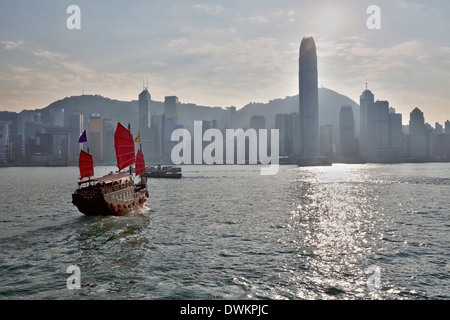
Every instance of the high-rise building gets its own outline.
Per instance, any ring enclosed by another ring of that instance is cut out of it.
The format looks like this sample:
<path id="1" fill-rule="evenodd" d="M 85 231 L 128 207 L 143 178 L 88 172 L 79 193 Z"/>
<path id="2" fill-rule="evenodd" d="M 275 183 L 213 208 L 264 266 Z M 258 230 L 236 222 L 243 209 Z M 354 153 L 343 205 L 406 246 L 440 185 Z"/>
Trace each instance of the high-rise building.
<path id="1" fill-rule="evenodd" d="M 41 113 L 33 111 L 28 111 L 24 110 L 18 115 L 17 132 L 18 135 L 24 135 L 25 125 L 26 122 L 41 122 Z"/>
<path id="2" fill-rule="evenodd" d="M 152 116 L 152 130 L 154 134 L 154 153 L 148 158 L 146 157 L 145 159 L 152 159 L 156 161 L 156 162 L 160 162 L 163 156 L 164 140 L 164 130 L 163 132 L 164 126 L 164 119 L 165 119 L 164 115 L 156 115 Z"/>
<path id="3" fill-rule="evenodd" d="M 288 116 L 285 114 L 277 114 L 275 117 L 275 129 L 279 129 L 279 154 L 283 156 L 287 155 L 288 153 L 288 144 L 289 146 L 288 139 L 289 139 L 286 117 Z"/>
<path id="4" fill-rule="evenodd" d="M 299 105 L 301 138 L 300 153 L 300 158 L 313 158 L 319 155 L 319 118 L 318 95 L 318 78 L 317 59 L 316 48 L 314 40 L 312 37 L 304 37 L 300 45 L 299 64 Z"/>
<path id="5" fill-rule="evenodd" d="M 151 105 L 151 96 L 148 90 L 145 86 L 143 90 L 139 95 L 139 117 L 138 124 L 140 136 L 140 146 L 142 146 L 142 151 L 144 155 L 144 159 L 149 159 L 154 156 L 155 150 L 155 134 L 152 128 Z"/>
<path id="6" fill-rule="evenodd" d="M 35 139 L 30 139 L 33 141 L 31 145 L 31 153 L 29 155 L 31 162 L 41 162 L 44 160 L 43 155 L 45 154 L 46 159 L 51 162 L 55 161 L 58 163 L 66 163 L 70 154 L 70 133 L 68 128 L 57 126 L 47 126 L 49 127 L 44 127 L 40 130 L 36 127 L 31 129 L 36 135 Z"/>
<path id="7" fill-rule="evenodd" d="M 333 126 L 328 124 L 324 124 L 320 126 L 320 131 L 321 143 L 320 152 L 322 156 L 329 157 L 333 156 L 334 152 L 333 149 Z"/>
<path id="8" fill-rule="evenodd" d="M 40 136 L 44 129 L 44 124 L 41 122 L 33 122 L 27 121 L 25 122 L 24 135 L 24 146 L 25 154 L 24 158 L 26 161 L 30 161 L 31 157 L 34 153 L 45 153 L 41 147 L 47 147 L 48 143 L 43 141 Z"/>
<path id="9" fill-rule="evenodd" d="M 300 151 L 300 145 L 299 141 L 300 137 L 300 131 L 299 127 L 300 123 L 299 113 L 293 113 L 291 114 L 277 114 L 275 117 L 275 129 L 279 129 L 279 154 L 283 156 L 287 156 L 290 158 L 289 161 L 296 161 Z"/>
<path id="10" fill-rule="evenodd" d="M 434 134 L 435 136 L 443 133 L 443 128 L 441 124 L 437 122 L 435 124 Z"/>
<path id="11" fill-rule="evenodd" d="M 8 162 L 13 159 L 12 158 L 12 150 L 11 145 L 12 147 L 11 136 L 11 129 L 12 123 L 9 121 L 0 121 L 0 163 L 4 163 Z"/>
<path id="12" fill-rule="evenodd" d="M 260 115 L 255 115 L 251 117 L 250 122 L 250 128 L 254 129 L 256 132 L 257 139 L 256 143 L 256 147 L 258 158 L 260 153 L 259 150 L 260 139 L 259 130 L 266 129 L 266 120 L 264 116 Z M 250 147 L 251 140 L 246 138 L 246 154 L 249 155 L 248 151 Z M 270 137 L 267 137 L 269 142 Z M 246 159 L 250 159 L 247 156 Z M 247 146 L 247 142 L 248 140 L 248 144 Z"/>
<path id="13" fill-rule="evenodd" d="M 297 160 L 293 158 L 297 158 L 300 153 L 300 117 L 299 113 L 293 113 L 289 115 L 289 121 L 291 124 L 291 134 L 292 156 L 293 160 Z"/>
<path id="14" fill-rule="evenodd" d="M 251 117 L 250 122 L 250 127 L 256 130 L 258 134 L 258 130 L 262 129 L 266 129 L 266 120 L 264 116 L 260 115 L 255 115 Z"/>
<path id="15" fill-rule="evenodd" d="M 450 134 L 450 122 L 448 119 L 445 123 L 445 132 L 446 134 Z"/>
<path id="16" fill-rule="evenodd" d="M 410 113 L 409 129 L 409 133 L 415 135 L 425 135 L 426 131 L 426 130 L 423 112 L 420 109 L 416 108 Z"/>
<path id="17" fill-rule="evenodd" d="M 162 135 L 163 133 L 162 141 L 163 145 L 162 146 L 163 160 L 168 161 L 171 159 L 171 150 L 175 144 L 171 140 L 171 136 L 173 132 L 179 124 L 179 102 L 178 97 L 174 96 L 166 96 L 164 106 L 164 113 Z"/>
<path id="18" fill-rule="evenodd" d="M 38 123 L 42 126 L 41 119 L 41 113 L 33 111 L 28 111 L 24 110 L 18 115 L 17 126 L 17 135 L 20 136 L 18 139 L 21 140 L 21 147 L 20 147 L 22 155 L 22 159 L 24 159 L 26 155 L 26 136 L 25 132 L 26 124 L 29 123 Z"/>
<path id="19" fill-rule="evenodd" d="M 100 114 L 91 114 L 89 121 L 89 125 L 88 144 L 90 149 L 90 153 L 92 154 L 94 161 L 103 161 L 103 120 Z"/>
<path id="20" fill-rule="evenodd" d="M 355 133 L 354 122 L 353 111 L 351 106 L 342 106 L 340 110 L 339 122 L 340 144 L 340 154 L 343 156 L 355 156 Z"/>
<path id="21" fill-rule="evenodd" d="M 169 117 L 169 118 L 174 120 L 175 124 L 175 128 L 179 123 L 179 102 L 178 97 L 174 96 L 166 96 L 165 99 L 165 114 L 166 118 Z"/>
<path id="22" fill-rule="evenodd" d="M 83 131 L 83 115 L 77 112 L 73 112 L 75 113 L 70 114 L 68 118 L 69 123 L 68 128 L 70 135 L 70 148 L 69 161 L 76 162 L 78 158 L 81 149 L 83 145 L 79 141 L 79 137 Z"/>
<path id="23" fill-rule="evenodd" d="M 420 109 L 416 108 L 410 113 L 409 129 L 409 133 L 407 137 L 407 155 L 414 158 L 424 158 L 430 155 L 430 146 L 429 139 L 426 128 L 423 113 Z"/>
<path id="24" fill-rule="evenodd" d="M 232 129 L 236 129 L 236 107 L 232 106 L 230 108 L 229 106 L 230 116 L 230 121 L 229 128 Z"/>
<path id="25" fill-rule="evenodd" d="M 139 95 L 139 106 L 138 110 L 139 116 L 139 131 L 142 138 L 145 138 L 148 133 L 150 128 L 151 128 L 151 112 L 150 108 L 151 102 L 151 96 L 148 90 L 148 88 L 144 88 L 142 92 Z"/>
<path id="26" fill-rule="evenodd" d="M 50 126 L 57 127 L 63 127 L 64 125 L 64 109 L 62 108 L 55 108 L 49 110 L 50 122 Z"/>
<path id="27" fill-rule="evenodd" d="M 202 134 L 203 134 L 208 130 L 212 128 L 212 121 L 206 120 L 202 120 Z"/>
<path id="28" fill-rule="evenodd" d="M 403 150 L 403 143 L 404 135 L 402 129 L 402 114 L 394 113 L 390 113 L 389 116 L 389 146 L 392 151 L 392 157 L 398 158 L 402 156 Z"/>
<path id="29" fill-rule="evenodd" d="M 373 106 L 374 116 L 373 120 L 375 125 L 375 132 L 374 130 L 375 135 L 374 140 L 375 144 L 375 148 L 377 151 L 377 158 L 384 158 L 384 155 L 380 157 L 380 150 L 382 155 L 384 151 L 389 148 L 389 101 L 383 101 L 377 100 Z"/>
<path id="30" fill-rule="evenodd" d="M 391 154 L 390 145 L 390 114 L 395 114 L 395 109 L 389 107 L 389 102 L 378 100 L 374 102 L 374 95 L 367 87 L 360 97 L 360 128 L 359 149 L 360 155 L 367 159 L 382 160 L 388 160 Z"/>
<path id="31" fill-rule="evenodd" d="M 373 135 L 374 127 L 371 121 L 369 125 L 369 109 L 373 108 L 374 102 L 374 96 L 372 92 L 368 90 L 366 84 L 366 90 L 361 94 L 360 99 L 360 129 L 359 144 L 361 155 L 365 157 L 369 156 L 369 150 L 370 146 L 369 137 L 369 127 Z"/>
<path id="32" fill-rule="evenodd" d="M 109 163 L 115 163 L 115 158 L 114 139 L 115 129 L 113 121 L 109 119 L 104 119 L 103 122 L 103 161 Z"/>
<path id="33" fill-rule="evenodd" d="M 171 158 L 171 152 L 175 144 L 171 139 L 172 134 L 175 129 L 175 119 L 170 117 L 170 116 L 165 115 L 163 119 L 163 129 L 162 127 L 163 141 L 162 149 L 163 151 L 163 161 L 169 161 Z"/>

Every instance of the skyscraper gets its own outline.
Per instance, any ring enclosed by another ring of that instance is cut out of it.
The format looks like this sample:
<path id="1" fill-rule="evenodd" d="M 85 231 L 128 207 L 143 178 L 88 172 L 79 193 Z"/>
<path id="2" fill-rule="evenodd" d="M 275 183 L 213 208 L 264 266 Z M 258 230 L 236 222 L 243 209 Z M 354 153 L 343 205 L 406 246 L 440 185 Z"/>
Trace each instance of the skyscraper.
<path id="1" fill-rule="evenodd" d="M 373 106 L 374 112 L 374 116 L 373 120 L 375 125 L 374 137 L 375 147 L 377 153 L 377 157 L 380 158 L 380 154 L 383 159 L 382 153 L 383 155 L 383 149 L 389 149 L 389 102 L 385 101 L 377 100 Z"/>
<path id="2" fill-rule="evenodd" d="M 11 154 L 12 150 L 11 149 L 11 142 L 10 140 L 12 123 L 9 121 L 0 121 L 0 163 L 5 163 L 11 160 L 12 159 Z"/>
<path id="3" fill-rule="evenodd" d="M 18 115 L 17 124 L 17 135 L 20 135 L 22 141 L 21 143 L 22 157 L 25 158 L 25 146 L 26 140 L 25 131 L 26 123 L 30 122 L 33 123 L 41 123 L 41 113 L 33 111 L 28 111 L 24 110 Z"/>
<path id="4" fill-rule="evenodd" d="M 151 96 L 148 90 L 148 88 L 144 87 L 143 91 L 139 94 L 139 131 L 141 135 L 141 137 L 145 138 L 148 134 L 151 127 L 151 113 L 150 108 L 151 100 Z"/>
<path id="5" fill-rule="evenodd" d="M 299 66 L 299 103 L 301 142 L 300 151 L 300 158 L 312 158 L 318 156 L 319 152 L 319 121 L 318 98 L 318 74 L 316 48 L 314 40 L 312 37 L 304 37 L 300 45 Z"/>
<path id="6" fill-rule="evenodd" d="M 62 108 L 55 108 L 49 110 L 50 120 L 50 126 L 59 127 L 63 127 L 64 125 L 64 109 Z"/>
<path id="7" fill-rule="evenodd" d="M 142 147 L 142 151 L 145 159 L 149 159 L 154 156 L 155 152 L 154 147 L 155 149 L 154 131 L 152 128 L 151 105 L 151 96 L 146 86 L 143 90 L 139 95 L 139 119 L 138 119 L 140 138 L 140 147 Z"/>
<path id="8" fill-rule="evenodd" d="M 299 144 L 300 133 L 299 126 L 300 122 L 299 113 L 292 113 L 290 114 L 277 114 L 275 118 L 275 129 L 279 129 L 279 154 L 284 156 L 288 156 L 290 157 L 289 161 L 297 161 L 296 157 L 299 153 L 300 143 Z"/>
<path id="9" fill-rule="evenodd" d="M 360 99 L 360 140 L 359 138 L 360 145 L 360 149 L 361 155 L 365 157 L 368 156 L 369 150 L 369 145 L 373 145 L 373 143 L 369 143 L 369 131 L 371 131 L 371 140 L 374 136 L 374 124 L 372 120 L 369 124 L 369 113 L 373 107 L 374 103 L 374 95 L 371 91 L 367 89 L 367 83 L 366 85 L 366 90 L 361 94 Z"/>
<path id="10" fill-rule="evenodd" d="M 179 123 L 179 102 L 178 97 L 174 96 L 166 96 L 164 106 L 165 104 L 165 116 L 170 118 L 174 120 L 176 127 Z"/>
<path id="11" fill-rule="evenodd" d="M 434 135 L 438 135 L 443 133 L 443 129 L 442 125 L 440 125 L 437 121 L 435 124 L 435 130 Z"/>
<path id="12" fill-rule="evenodd" d="M 390 159 L 400 159 L 403 155 L 403 142 L 404 136 L 402 130 L 402 114 L 398 114 L 394 112 L 389 113 L 389 137 Z"/>
<path id="13" fill-rule="evenodd" d="M 322 156 L 329 157 L 333 156 L 333 129 L 332 125 L 327 124 L 323 124 L 320 128 L 321 143 L 320 152 Z"/>
<path id="14" fill-rule="evenodd" d="M 70 147 L 69 160 L 72 162 L 76 162 L 81 149 L 83 146 L 83 144 L 79 143 L 78 140 L 83 130 L 83 114 L 76 112 L 73 113 L 68 116 L 68 123 L 69 121 L 68 127 L 70 135 Z"/>
<path id="15" fill-rule="evenodd" d="M 89 133 L 88 133 L 90 152 L 94 159 L 94 164 L 96 160 L 97 161 L 103 161 L 103 120 L 100 114 L 91 114 L 89 121 Z"/>
<path id="16" fill-rule="evenodd" d="M 339 126 L 340 140 L 340 154 L 343 156 L 354 156 L 355 150 L 355 139 L 354 120 L 353 111 L 351 106 L 342 106 L 340 110 Z"/>
<path id="17" fill-rule="evenodd" d="M 168 161 L 171 156 L 171 150 L 175 144 L 171 141 L 171 137 L 172 133 L 176 128 L 179 123 L 179 102 L 178 97 L 174 96 L 166 96 L 164 104 L 163 133 L 163 157 Z"/>
<path id="18" fill-rule="evenodd" d="M 418 135 L 425 135 L 425 124 L 423 112 L 420 109 L 416 108 L 410 113 L 409 130 L 410 135 L 411 134 Z"/>
<path id="19" fill-rule="evenodd" d="M 230 112 L 230 121 L 229 128 L 232 129 L 236 129 L 236 107 L 232 106 L 228 108 Z"/>
<path id="20" fill-rule="evenodd" d="M 409 133 L 407 137 L 407 155 L 412 157 L 419 158 L 423 158 L 429 155 L 429 145 L 423 112 L 420 109 L 416 108 L 410 113 L 409 128 Z"/>
<path id="21" fill-rule="evenodd" d="M 250 127 L 256 130 L 258 134 L 258 130 L 262 129 L 266 129 L 266 120 L 264 116 L 260 115 L 255 115 L 251 117 L 250 122 Z"/>

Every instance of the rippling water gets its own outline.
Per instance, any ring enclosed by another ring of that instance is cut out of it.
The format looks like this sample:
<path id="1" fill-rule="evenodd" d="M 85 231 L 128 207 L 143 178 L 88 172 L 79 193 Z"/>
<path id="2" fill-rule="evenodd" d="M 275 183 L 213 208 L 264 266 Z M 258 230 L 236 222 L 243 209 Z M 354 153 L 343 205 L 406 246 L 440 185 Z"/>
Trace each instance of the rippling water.
<path id="1" fill-rule="evenodd" d="M 0 168 L 0 299 L 450 299 L 448 252 L 450 247 L 450 164 L 338 165 L 330 167 L 299 168 L 292 166 L 282 166 L 276 176 L 260 176 L 258 166 L 187 166 L 183 168 L 184 178 L 180 180 L 149 179 L 149 208 L 123 217 L 84 217 L 71 203 L 71 192 L 76 188 L 77 168 Z M 67 289 L 67 267 L 77 265 L 81 272 L 81 289 Z M 96 167 L 96 175 L 107 173 L 112 167 Z"/>

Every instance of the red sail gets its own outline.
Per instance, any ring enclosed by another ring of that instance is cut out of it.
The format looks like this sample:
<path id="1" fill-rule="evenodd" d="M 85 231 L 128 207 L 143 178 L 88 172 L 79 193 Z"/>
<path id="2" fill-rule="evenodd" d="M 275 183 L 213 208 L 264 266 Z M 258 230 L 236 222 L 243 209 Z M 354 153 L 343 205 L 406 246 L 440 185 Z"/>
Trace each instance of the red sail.
<path id="1" fill-rule="evenodd" d="M 81 150 L 79 158 L 80 179 L 81 180 L 84 178 L 93 176 L 94 174 L 93 163 L 93 159 L 91 155 Z"/>
<path id="2" fill-rule="evenodd" d="M 134 140 L 130 132 L 122 125 L 118 123 L 114 138 L 115 144 L 115 148 L 117 161 L 117 165 L 120 171 L 124 168 L 128 167 L 135 163 L 135 153 Z"/>
<path id="3" fill-rule="evenodd" d="M 136 156 L 136 158 L 135 175 L 137 176 L 145 172 L 146 171 L 145 166 L 145 162 L 144 157 L 141 151 L 139 149 Z"/>

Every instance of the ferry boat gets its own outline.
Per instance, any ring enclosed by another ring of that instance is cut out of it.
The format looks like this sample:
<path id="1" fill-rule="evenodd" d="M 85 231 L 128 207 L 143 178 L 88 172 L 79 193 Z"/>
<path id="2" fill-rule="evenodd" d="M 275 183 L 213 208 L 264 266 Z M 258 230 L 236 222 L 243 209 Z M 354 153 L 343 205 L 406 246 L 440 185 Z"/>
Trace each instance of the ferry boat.
<path id="1" fill-rule="evenodd" d="M 181 169 L 180 167 L 168 166 L 162 166 L 159 164 L 156 166 L 146 167 L 146 171 L 141 175 L 142 177 L 157 178 L 173 178 L 180 179 L 182 176 Z"/>
<path id="2" fill-rule="evenodd" d="M 135 183 L 134 178 L 145 172 L 145 162 L 141 149 L 138 150 L 136 156 L 134 142 L 132 135 L 124 126 L 118 123 L 114 138 L 117 163 L 119 170 L 118 174 L 111 172 L 105 176 L 91 179 L 94 175 L 93 162 L 93 157 L 87 152 L 81 150 L 79 160 L 80 180 L 83 180 L 78 183 L 78 188 L 72 195 L 72 202 L 78 209 L 82 213 L 89 216 L 109 216 L 107 215 L 121 216 L 139 209 L 143 207 L 149 196 L 145 177 L 141 177 L 139 182 Z M 131 165 L 135 164 L 135 176 L 131 171 Z M 119 172 L 130 166 L 130 172 Z M 89 179 L 83 181 L 84 177 Z"/>

